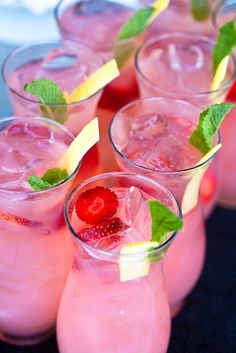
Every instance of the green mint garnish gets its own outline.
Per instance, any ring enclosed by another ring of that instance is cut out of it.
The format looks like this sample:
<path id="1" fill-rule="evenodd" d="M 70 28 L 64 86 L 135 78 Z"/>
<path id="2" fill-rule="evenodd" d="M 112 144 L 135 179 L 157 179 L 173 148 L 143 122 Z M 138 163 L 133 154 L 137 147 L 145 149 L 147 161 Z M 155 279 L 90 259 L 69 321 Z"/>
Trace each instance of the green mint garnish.
<path id="1" fill-rule="evenodd" d="M 224 57 L 231 55 L 234 47 L 235 47 L 236 43 L 236 30 L 235 23 L 234 21 L 230 21 L 226 23 L 219 29 L 219 34 L 217 42 L 214 47 L 213 50 L 213 63 L 212 67 L 213 75 L 214 75 L 218 66 Z"/>
<path id="2" fill-rule="evenodd" d="M 135 43 L 131 39 L 139 35 L 148 27 L 150 23 L 150 19 L 156 8 L 151 7 L 147 7 L 136 12 L 122 27 L 117 37 L 114 49 L 115 54 L 114 55 L 117 62 L 119 68 L 122 68 L 126 63 L 136 48 Z M 128 42 L 123 42 L 126 41 Z"/>
<path id="3" fill-rule="evenodd" d="M 210 16 L 211 10 L 209 4 L 209 0 L 192 0 L 192 4 L 191 11 L 192 15 L 195 20 L 200 22 L 205 20 Z"/>
<path id="4" fill-rule="evenodd" d="M 36 79 L 29 83 L 24 86 L 24 90 L 29 93 L 38 98 L 40 103 L 43 103 L 40 107 L 41 112 L 44 116 L 57 121 L 63 124 L 67 119 L 67 113 L 66 100 L 60 88 L 54 81 L 46 79 Z"/>
<path id="5" fill-rule="evenodd" d="M 216 104 L 203 111 L 200 115 L 198 125 L 196 129 L 193 132 L 189 139 L 190 144 L 191 144 L 201 152 L 205 155 L 207 153 L 213 148 L 212 141 L 223 120 L 226 115 L 234 106 L 233 104 L 229 103 L 222 103 L 220 104 Z"/>
<path id="6" fill-rule="evenodd" d="M 68 174 L 66 170 L 67 169 L 53 168 L 45 172 L 43 176 L 40 179 L 36 176 L 31 176 L 28 180 L 28 182 L 34 190 L 38 191 L 43 190 L 50 188 L 55 185 L 59 184 L 62 181 L 68 178 Z"/>
<path id="7" fill-rule="evenodd" d="M 152 219 L 152 241 L 156 241 L 160 244 L 165 240 L 167 235 L 169 232 L 173 232 L 180 231 L 183 227 L 183 220 L 178 216 L 171 211 L 169 209 L 167 206 L 155 200 L 149 200 L 148 203 Z"/>

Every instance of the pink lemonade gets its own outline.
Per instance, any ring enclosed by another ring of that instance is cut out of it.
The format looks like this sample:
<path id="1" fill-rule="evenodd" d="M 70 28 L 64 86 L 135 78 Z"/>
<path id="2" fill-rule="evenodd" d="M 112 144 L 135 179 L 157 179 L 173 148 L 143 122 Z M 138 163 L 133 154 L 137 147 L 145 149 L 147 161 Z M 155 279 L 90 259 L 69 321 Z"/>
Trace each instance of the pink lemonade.
<path id="1" fill-rule="evenodd" d="M 219 167 L 222 172 L 220 183 L 219 202 L 222 206 L 232 208 L 236 208 L 236 187 L 234 182 L 236 175 L 236 168 L 235 163 L 232 163 L 235 157 L 236 149 L 235 137 L 236 131 L 236 107 L 229 114 L 229 118 L 224 123 L 222 127 L 221 131 L 223 146 L 220 152 L 219 157 Z M 236 5 L 235 1 L 221 1 L 217 6 L 213 14 L 213 20 L 214 26 L 218 29 L 227 22 L 231 20 L 235 21 L 236 15 Z M 226 99 L 227 101 L 235 103 L 236 101 L 236 81 L 235 81 Z M 235 55 L 235 48 L 234 53 Z"/>
<path id="2" fill-rule="evenodd" d="M 55 119 L 66 126 L 76 135 L 80 132 L 82 128 L 90 122 L 96 115 L 96 108 L 101 95 L 100 91 L 84 100 L 69 104 L 61 105 L 48 105 L 46 109 L 42 109 L 37 98 L 24 91 L 24 85 L 35 79 L 44 78 L 55 81 L 63 92 L 71 93 L 79 84 L 83 82 L 103 64 L 103 59 L 90 48 L 80 43 L 75 45 L 66 40 L 63 44 L 59 42 L 44 42 L 36 44 L 25 45 L 17 49 L 10 54 L 6 60 L 3 69 L 3 74 L 5 81 L 8 86 L 14 114 L 21 116 L 26 115 L 45 115 L 50 118 Z M 87 154 L 81 168 L 81 172 L 79 176 L 83 180 L 88 177 L 98 173 L 101 168 L 97 148 L 95 145 Z"/>
<path id="3" fill-rule="evenodd" d="M 34 192 L 27 181 L 30 176 L 34 175 L 41 177 L 47 169 L 55 167 L 56 163 L 65 152 L 68 146 L 74 139 L 73 135 L 61 125 L 47 119 L 35 117 L 27 118 L 10 117 L 1 120 L 0 143 L 0 253 L 1 260 L 0 265 L 0 336 L 3 340 L 16 344 L 32 344 L 45 339 L 54 329 L 60 299 L 66 278 L 72 263 L 73 255 L 72 243 L 67 233 L 63 216 L 63 207 L 66 195 L 71 185 L 75 173 L 62 183 L 46 190 Z"/>
<path id="4" fill-rule="evenodd" d="M 149 177 L 161 183 L 171 190 L 181 204 L 188 184 L 194 176 L 206 170 L 209 165 L 210 161 L 200 166 L 195 166 L 202 157 L 199 151 L 190 144 L 188 140 L 197 123 L 200 111 L 197 107 L 182 101 L 160 98 L 151 98 L 131 103 L 119 111 L 113 119 L 110 128 L 110 136 L 115 152 L 115 156 L 120 169 Z M 201 273 L 204 264 L 206 241 L 204 224 L 201 204 L 199 202 L 189 207 L 190 211 L 184 212 L 184 230 L 180 232 L 168 250 L 164 263 L 164 271 L 172 314 L 176 314 L 186 297 L 194 287 Z"/>
<path id="5" fill-rule="evenodd" d="M 114 56 L 114 46 L 116 38 L 122 26 L 133 14 L 139 7 L 136 0 L 133 6 L 127 4 L 127 1 L 123 0 L 116 1 L 104 0 L 95 1 L 91 0 L 86 1 L 80 0 L 63 0 L 59 2 L 56 11 L 56 18 L 61 33 L 64 38 L 69 38 L 86 44 L 92 47 L 97 52 L 101 54 L 106 62 Z M 118 107 L 119 108 L 128 102 L 138 94 L 133 65 L 133 55 L 121 71 L 121 76 L 108 85 L 104 92 L 100 105 L 102 108 L 114 110 Z M 125 50 L 130 41 L 120 43 L 120 51 Z M 88 32 L 88 26 L 90 30 Z"/>
<path id="6" fill-rule="evenodd" d="M 212 49 L 214 45 L 214 41 L 207 37 L 194 34 L 180 33 L 170 33 L 158 36 L 146 42 L 140 49 L 136 57 L 136 70 L 141 96 L 142 98 L 158 96 L 185 100 L 198 106 L 203 109 L 215 103 L 223 102 L 233 82 L 233 78 L 235 73 L 235 64 L 234 59 L 231 59 L 226 79 L 218 90 L 212 92 L 210 89 L 213 78 L 212 71 Z M 219 192 L 219 182 L 218 167 L 213 165 L 218 162 L 216 160 L 209 169 L 206 175 L 207 179 L 202 185 L 206 190 L 202 189 L 201 194 L 204 207 L 204 213 L 207 218 L 215 206 Z"/>
<path id="7" fill-rule="evenodd" d="M 168 7 L 154 22 L 149 29 L 147 34 L 148 38 L 150 38 L 158 34 L 180 31 L 181 32 L 189 32 L 201 34 L 214 37 L 216 33 L 211 21 L 211 12 L 214 7 L 216 1 L 212 0 L 206 2 L 209 4 L 210 11 L 209 14 L 205 16 L 202 20 L 198 21 L 193 17 L 192 12 L 192 0 L 171 0 L 171 1 Z M 140 0 L 141 4 L 147 6 L 151 6 L 154 0 Z"/>
<path id="8" fill-rule="evenodd" d="M 173 234 L 169 236 L 167 241 L 151 252 L 160 260 L 151 263 L 150 271 L 146 275 L 128 280 L 121 280 L 119 262 L 120 257 L 135 268 L 143 259 L 145 252 L 129 254 L 130 255 L 120 254 L 121 248 L 126 244 L 151 240 L 151 218 L 147 202 L 149 198 L 157 198 L 160 202 L 164 202 L 173 212 L 179 214 L 178 207 L 174 199 L 169 192 L 158 184 L 146 178 L 122 173 L 100 175 L 87 181 L 73 191 L 67 203 L 66 214 L 67 223 L 74 237 L 75 255 L 74 264 L 67 281 L 60 305 L 57 324 L 57 336 L 60 353 L 95 353 L 116 351 L 118 353 L 163 353 L 167 351 L 170 333 L 170 314 L 162 268 L 162 259 L 169 244 L 173 238 Z M 106 201 L 110 205 L 114 203 L 114 197 L 118 198 L 115 213 L 103 223 L 103 234 L 97 238 L 94 232 L 94 226 L 87 224 L 78 218 L 78 199 L 87 195 L 96 195 L 94 206 L 101 196 L 95 194 L 101 191 L 105 194 L 111 194 L 111 199 L 106 195 Z M 114 225 L 112 229 L 108 227 L 109 222 Z"/>

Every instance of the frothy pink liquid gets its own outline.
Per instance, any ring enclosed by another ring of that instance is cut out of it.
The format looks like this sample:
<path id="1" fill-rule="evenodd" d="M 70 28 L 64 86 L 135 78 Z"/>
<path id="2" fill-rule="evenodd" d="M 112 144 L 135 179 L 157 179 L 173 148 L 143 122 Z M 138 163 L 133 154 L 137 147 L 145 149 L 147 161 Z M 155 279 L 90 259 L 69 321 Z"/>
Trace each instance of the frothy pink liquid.
<path id="1" fill-rule="evenodd" d="M 43 340 L 54 328 L 60 299 L 65 281 L 72 262 L 73 250 L 71 241 L 68 236 L 63 218 L 63 206 L 68 186 L 61 186 L 54 190 L 49 190 L 39 196 L 33 192 L 26 180 L 32 175 L 41 176 L 49 168 L 54 167 L 56 162 L 65 151 L 69 142 L 64 141 L 61 135 L 53 132 L 50 128 L 42 124 L 28 120 L 24 122 L 17 120 L 0 132 L 0 138 L 0 195 L 0 255 L 1 259 L 0 266 L 0 337 L 4 340 L 15 343 L 33 343 Z"/>
<path id="2" fill-rule="evenodd" d="M 57 324 L 58 345 L 61 353 L 81 352 L 88 353 L 108 353 L 115 349 L 116 353 L 164 353 L 167 349 L 170 332 L 170 320 L 168 303 L 162 270 L 162 262 L 152 262 L 150 272 L 147 276 L 124 282 L 120 281 L 119 274 L 118 257 L 111 258 L 101 255 L 94 250 L 88 251 L 85 247 L 81 248 L 75 239 L 76 254 L 73 268 L 68 278 L 60 305 Z M 122 246 L 129 243 L 148 240 L 151 236 L 151 221 L 147 203 L 139 189 L 133 187 L 129 189 L 113 189 L 119 199 L 119 206 L 115 217 L 119 217 L 125 225 L 124 229 L 115 234 L 90 243 L 98 248 L 118 255 Z M 83 222 L 78 220 L 75 214 L 72 218 L 73 226 L 78 232 L 86 226 Z"/>

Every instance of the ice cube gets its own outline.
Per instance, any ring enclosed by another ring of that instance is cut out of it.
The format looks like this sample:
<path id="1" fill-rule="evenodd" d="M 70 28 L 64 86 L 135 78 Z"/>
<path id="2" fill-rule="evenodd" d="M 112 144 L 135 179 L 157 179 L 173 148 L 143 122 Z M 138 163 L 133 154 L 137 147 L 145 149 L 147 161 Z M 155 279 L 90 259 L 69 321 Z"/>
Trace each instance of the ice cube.
<path id="1" fill-rule="evenodd" d="M 83 1 L 79 3 L 77 3 L 74 9 L 74 14 L 79 15 L 85 15 L 87 16 L 100 14 L 106 11 L 107 12 L 117 12 L 123 9 L 123 7 L 121 4 L 110 2 L 112 3 L 108 3 L 108 2 L 104 0 L 101 0 L 97 1 L 92 1 L 86 2 L 88 1 Z"/>
<path id="2" fill-rule="evenodd" d="M 204 63 L 204 57 L 202 49 L 196 45 L 178 45 L 178 46 L 172 43 L 171 42 L 168 46 L 168 56 L 170 67 L 175 71 L 185 71 L 190 72 L 198 70 L 203 67 Z"/>
<path id="3" fill-rule="evenodd" d="M 4 134 L 7 136 L 23 136 L 25 133 L 25 124 L 21 122 L 15 122 L 11 124 L 6 128 L 5 127 Z"/>
<path id="4" fill-rule="evenodd" d="M 78 59 L 79 58 L 75 55 L 71 54 L 57 53 L 60 55 L 55 55 L 55 50 L 53 53 L 54 54 L 52 57 L 52 52 L 48 55 L 42 63 L 42 67 L 45 69 L 51 70 L 66 69 L 73 67 Z"/>
<path id="5" fill-rule="evenodd" d="M 145 139 L 150 140 L 159 136 L 163 135 L 166 130 L 168 126 L 168 124 L 165 120 L 163 116 L 159 114 L 145 114 L 141 116 L 140 116 L 132 121 L 131 129 L 130 132 L 130 136 L 134 137 L 137 139 L 143 140 Z"/>
<path id="6" fill-rule="evenodd" d="M 27 135 L 34 138 L 35 139 L 40 139 L 40 140 L 44 139 L 49 140 L 53 138 L 53 133 L 48 127 L 44 125 L 40 125 L 36 123 L 29 123 L 25 124 L 25 135 Z"/>

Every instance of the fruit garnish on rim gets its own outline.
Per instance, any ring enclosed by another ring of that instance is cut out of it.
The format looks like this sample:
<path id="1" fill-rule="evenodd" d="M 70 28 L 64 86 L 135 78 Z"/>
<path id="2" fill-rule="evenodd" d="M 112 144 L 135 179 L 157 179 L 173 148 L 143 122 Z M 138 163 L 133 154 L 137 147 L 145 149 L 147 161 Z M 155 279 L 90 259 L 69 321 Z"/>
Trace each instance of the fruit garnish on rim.
<path id="1" fill-rule="evenodd" d="M 233 20 L 224 24 L 219 30 L 219 34 L 218 39 L 213 49 L 212 55 L 213 57 L 212 72 L 214 76 L 211 86 L 211 90 L 217 90 L 222 82 L 223 82 L 226 76 L 227 71 L 229 62 L 229 58 L 232 53 L 234 48 L 236 45 L 236 30 L 235 23 Z"/>
<path id="2" fill-rule="evenodd" d="M 146 30 L 151 24 L 169 5 L 170 0 L 158 0 L 153 3 L 152 6 L 144 8 L 138 11 L 124 24 L 120 30 L 115 43 L 114 50 L 114 54 L 119 68 L 122 68 L 130 57 L 136 48 L 136 45 L 129 40 L 134 38 L 138 36 Z M 124 41 L 127 41 L 127 43 L 123 44 Z"/>
<path id="3" fill-rule="evenodd" d="M 180 231 L 183 227 L 183 221 L 180 217 L 175 214 L 165 205 L 156 200 L 149 200 L 148 203 L 152 221 L 152 234 L 151 241 L 144 241 L 131 243 L 122 247 L 119 260 L 120 280 L 123 282 L 143 277 L 148 275 L 150 271 L 151 262 L 159 260 L 158 258 L 152 254 L 147 253 L 152 252 L 166 240 L 168 233 Z M 132 261 L 132 256 L 125 256 L 130 255 L 137 256 L 136 260 Z"/>
<path id="4" fill-rule="evenodd" d="M 217 104 L 211 106 L 200 114 L 199 119 L 198 125 L 191 135 L 189 139 L 190 144 L 191 144 L 202 153 L 203 156 L 197 164 L 196 162 L 196 166 L 199 166 L 209 160 L 210 161 L 217 151 L 221 148 L 221 144 L 213 145 L 213 140 L 223 120 L 228 113 L 233 107 L 234 105 L 230 103 L 223 103 Z M 184 214 L 188 213 L 190 211 L 197 205 L 198 201 L 198 197 L 200 186 L 205 170 L 204 168 L 199 168 L 194 175 L 186 187 L 182 202 L 182 210 Z"/>
<path id="5" fill-rule="evenodd" d="M 84 127 L 79 134 L 73 141 L 70 145 L 65 153 L 60 159 L 57 163 L 55 167 L 50 169 L 46 171 L 42 177 L 32 176 L 28 179 L 28 181 L 32 188 L 37 191 L 44 190 L 52 187 L 67 179 L 69 175 L 73 174 L 78 167 L 80 162 L 89 149 L 99 141 L 99 133 L 98 118 L 94 118 L 91 122 Z"/>
<path id="6" fill-rule="evenodd" d="M 24 90 L 37 98 L 41 104 L 40 108 L 42 115 L 62 123 L 66 121 L 68 117 L 68 106 L 65 105 L 79 102 L 93 95 L 106 86 L 106 85 L 119 76 L 119 71 L 117 67 L 116 61 L 113 59 L 106 63 L 80 84 L 69 94 L 68 92 L 63 92 L 62 90 L 54 81 L 43 78 L 36 79 L 25 85 Z"/>

